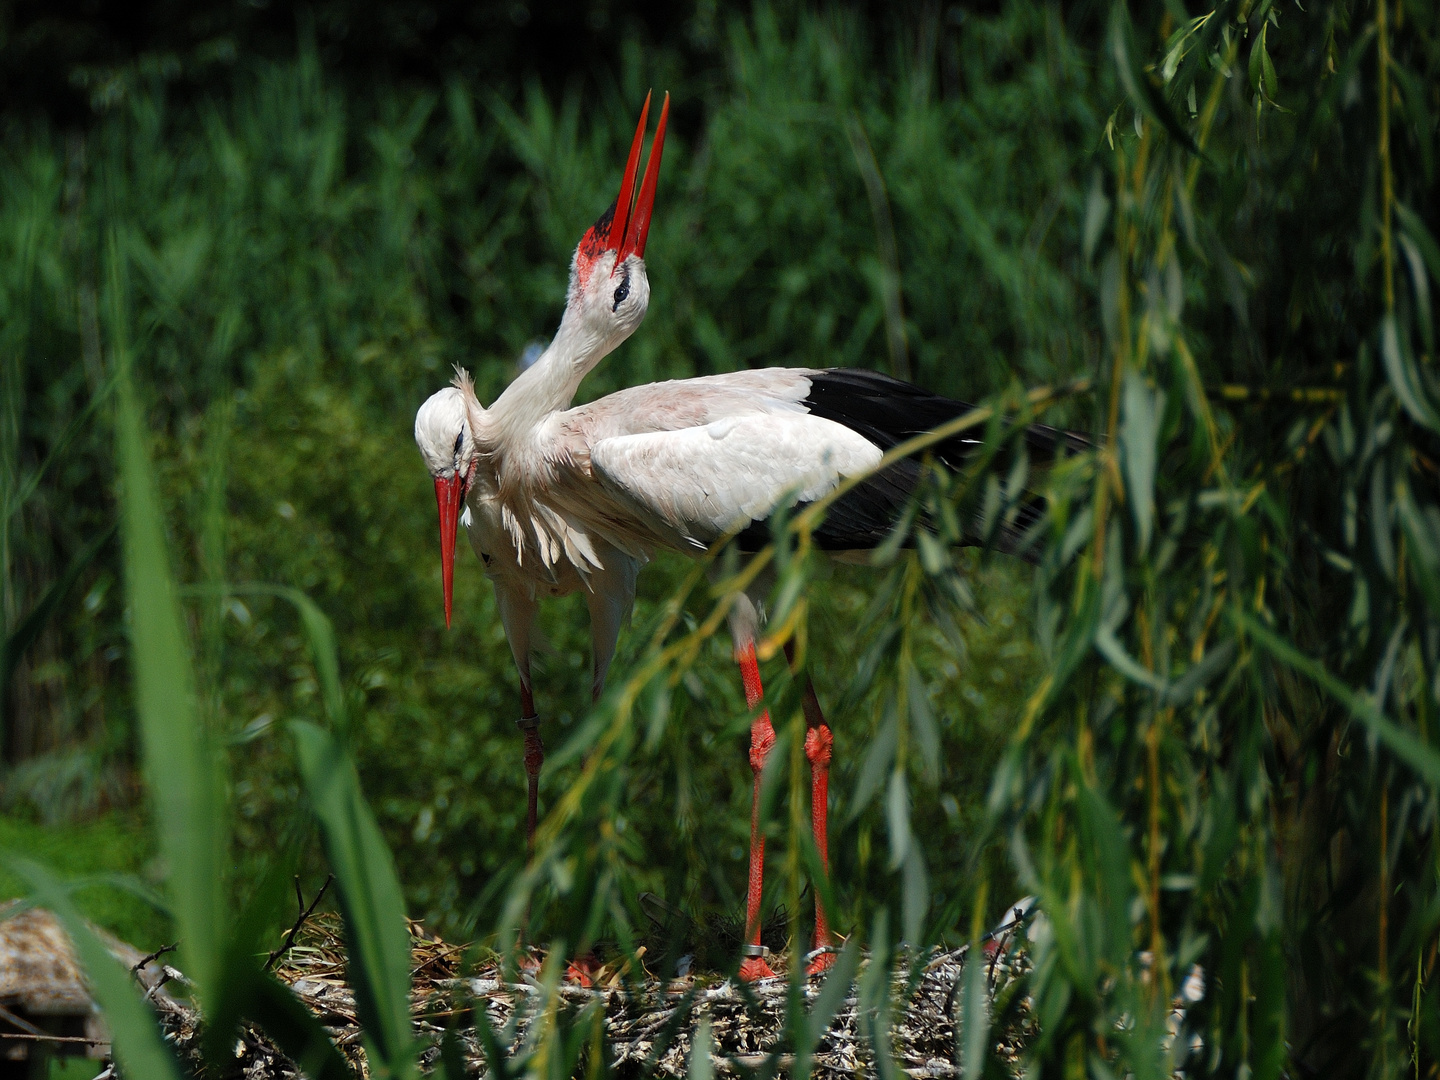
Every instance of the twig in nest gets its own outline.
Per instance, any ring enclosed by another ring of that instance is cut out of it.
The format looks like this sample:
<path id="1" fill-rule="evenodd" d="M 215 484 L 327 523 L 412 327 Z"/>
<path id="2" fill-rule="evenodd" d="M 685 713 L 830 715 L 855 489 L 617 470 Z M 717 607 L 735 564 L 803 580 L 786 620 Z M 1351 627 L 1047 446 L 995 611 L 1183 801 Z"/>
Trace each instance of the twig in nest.
<path id="1" fill-rule="evenodd" d="M 0 1018 L 14 1025 L 32 1037 L 44 1036 L 48 1034 L 35 1025 L 17 1015 L 4 1007 L 0 1007 Z"/>
<path id="2" fill-rule="evenodd" d="M 294 882 L 299 913 L 284 942 L 280 947 L 270 953 L 263 970 L 269 972 L 280 958 L 293 946 L 298 933 L 324 895 L 334 878 L 333 873 L 328 875 L 326 880 L 308 906 L 306 906 L 300 884 L 299 875 L 295 876 Z"/>
<path id="3" fill-rule="evenodd" d="M 154 984 L 147 989 L 143 999 L 147 1002 L 153 1000 L 160 990 L 170 981 L 179 974 L 172 968 L 167 965 L 162 968 L 161 976 Z"/>
<path id="4" fill-rule="evenodd" d="M 175 978 L 184 978 L 174 969 L 167 965 L 161 965 L 160 972 L 160 977 L 154 984 L 147 987 L 143 998 L 146 1002 L 152 1000 L 162 987 Z M 163 947 L 155 952 L 144 957 L 131 967 L 132 973 L 143 987 L 144 981 L 140 974 L 146 966 L 168 953 L 178 949 L 178 942 Z"/>
<path id="5" fill-rule="evenodd" d="M 163 956 L 178 949 L 178 942 L 165 946 L 154 952 L 145 956 L 132 966 L 132 973 L 138 974 L 148 965 Z"/>

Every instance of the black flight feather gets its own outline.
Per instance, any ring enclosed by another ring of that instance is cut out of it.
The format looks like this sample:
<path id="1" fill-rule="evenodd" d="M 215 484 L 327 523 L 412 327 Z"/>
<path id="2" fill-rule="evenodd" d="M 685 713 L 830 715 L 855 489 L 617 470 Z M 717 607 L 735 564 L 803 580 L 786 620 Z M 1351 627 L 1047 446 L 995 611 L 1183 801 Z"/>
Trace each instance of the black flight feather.
<path id="1" fill-rule="evenodd" d="M 928 432 L 973 410 L 973 405 L 936 395 L 903 381 L 876 372 L 854 369 L 828 369 L 810 375 L 810 393 L 801 403 L 812 414 L 843 425 L 886 452 L 913 437 Z M 920 480 L 921 464 L 917 458 L 905 458 L 858 485 L 832 504 L 813 537 L 822 550 L 869 550 L 878 547 L 890 533 Z M 1025 446 L 1032 459 L 1044 465 L 1060 454 L 1078 452 L 1092 446 L 1085 436 L 1036 423 L 1025 428 Z M 927 452 L 951 471 L 960 471 L 985 440 L 967 431 L 938 443 Z M 1003 550 L 1015 551 L 1022 537 L 1044 514 L 1044 502 L 1033 496 L 1019 505 L 1015 520 L 1000 530 L 994 543 Z M 738 535 L 743 550 L 757 550 L 772 539 L 767 523 L 757 520 Z M 977 524 L 961 541 L 966 544 L 983 544 Z"/>

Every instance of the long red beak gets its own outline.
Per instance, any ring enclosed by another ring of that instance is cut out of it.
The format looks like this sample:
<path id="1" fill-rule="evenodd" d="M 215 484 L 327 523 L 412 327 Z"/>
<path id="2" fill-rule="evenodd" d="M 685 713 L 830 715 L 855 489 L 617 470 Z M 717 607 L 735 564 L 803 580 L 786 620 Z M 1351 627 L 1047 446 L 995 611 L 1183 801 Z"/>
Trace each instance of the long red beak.
<path id="1" fill-rule="evenodd" d="M 626 242 L 617 255 L 617 266 L 633 251 L 637 255 L 643 257 L 650 226 L 668 118 L 669 96 L 667 91 L 663 100 L 661 113 L 647 163 L 645 175 L 626 235 Z"/>
<path id="2" fill-rule="evenodd" d="M 632 143 L 606 242 L 606 249 L 618 249 L 624 241 L 633 201 L 640 154 L 647 123 L 652 93 L 648 91 Z"/>
<path id="3" fill-rule="evenodd" d="M 445 617 L 447 630 L 451 624 L 454 555 L 458 526 L 459 511 L 466 487 L 465 480 L 458 472 L 454 476 L 434 478 L 439 516 Z"/>
<path id="4" fill-rule="evenodd" d="M 660 116 L 638 197 L 631 206 L 641 147 L 648 117 L 651 95 L 647 96 L 633 141 L 606 245 L 617 250 L 615 268 L 619 267 L 631 253 L 643 257 L 653 213 L 653 207 L 668 118 L 669 96 L 667 91 L 664 97 Z"/>

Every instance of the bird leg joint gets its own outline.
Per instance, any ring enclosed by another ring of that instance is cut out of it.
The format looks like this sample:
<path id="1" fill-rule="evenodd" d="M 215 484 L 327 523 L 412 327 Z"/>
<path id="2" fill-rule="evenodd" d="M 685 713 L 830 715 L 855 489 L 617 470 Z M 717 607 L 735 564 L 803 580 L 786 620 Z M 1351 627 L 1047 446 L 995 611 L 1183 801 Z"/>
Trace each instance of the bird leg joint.
<path id="1" fill-rule="evenodd" d="M 751 744 L 749 757 L 752 770 L 758 775 L 763 769 L 767 757 L 776 740 L 776 735 L 767 713 L 763 713 L 752 723 L 751 736 Z"/>
<path id="2" fill-rule="evenodd" d="M 805 741 L 805 752 L 808 760 L 814 768 L 828 768 L 831 762 L 833 743 L 832 731 L 827 724 L 808 728 Z"/>
<path id="3" fill-rule="evenodd" d="M 524 764 L 528 776 L 532 778 L 538 777 L 544 761 L 544 747 L 538 731 L 538 723 L 524 729 Z"/>

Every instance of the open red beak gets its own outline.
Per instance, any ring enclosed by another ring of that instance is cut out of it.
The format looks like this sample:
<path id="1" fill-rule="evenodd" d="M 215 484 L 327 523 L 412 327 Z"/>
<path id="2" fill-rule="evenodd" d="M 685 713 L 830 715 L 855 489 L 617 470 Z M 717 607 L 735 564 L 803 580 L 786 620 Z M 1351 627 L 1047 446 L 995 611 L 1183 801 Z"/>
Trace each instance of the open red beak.
<path id="1" fill-rule="evenodd" d="M 631 253 L 643 257 L 653 212 L 653 207 L 668 118 L 669 96 L 667 91 L 663 100 L 662 109 L 638 197 L 634 196 L 640 153 L 648 118 L 651 95 L 647 96 L 631 147 L 607 241 L 607 247 L 617 250 L 615 268 L 619 267 Z"/>
<path id="2" fill-rule="evenodd" d="M 466 481 L 458 472 L 454 476 L 434 478 L 439 515 L 444 603 L 447 630 L 451 624 L 453 585 L 453 567 L 460 506 L 465 493 Z"/>

